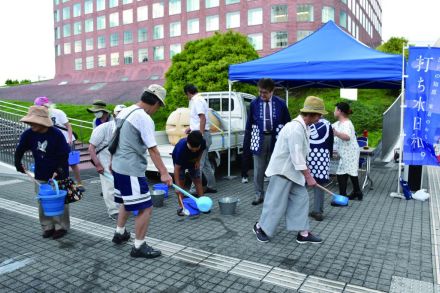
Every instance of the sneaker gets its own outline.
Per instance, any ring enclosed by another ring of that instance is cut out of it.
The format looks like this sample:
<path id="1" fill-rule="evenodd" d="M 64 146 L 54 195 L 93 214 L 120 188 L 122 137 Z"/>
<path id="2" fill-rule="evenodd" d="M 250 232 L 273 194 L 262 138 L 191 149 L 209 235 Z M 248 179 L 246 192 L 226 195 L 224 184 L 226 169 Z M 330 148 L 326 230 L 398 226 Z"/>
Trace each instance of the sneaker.
<path id="1" fill-rule="evenodd" d="M 318 237 L 313 235 L 313 234 L 309 232 L 307 237 L 302 236 L 299 232 L 296 239 L 296 242 L 302 244 L 309 243 L 318 244 L 322 242 L 322 239 Z"/>
<path id="2" fill-rule="evenodd" d="M 113 243 L 118 244 L 118 245 L 124 243 L 122 242 L 127 242 L 130 238 L 130 234 L 126 229 L 123 234 L 122 234 L 115 232 L 112 241 Z"/>
<path id="3" fill-rule="evenodd" d="M 323 221 L 323 214 L 318 212 L 313 212 L 309 213 L 309 216 L 313 218 L 317 221 Z"/>
<path id="4" fill-rule="evenodd" d="M 79 184 L 78 183 L 77 188 L 80 192 L 85 192 L 86 191 L 85 187 L 81 184 Z"/>
<path id="5" fill-rule="evenodd" d="M 42 237 L 44 238 L 48 238 L 52 237 L 53 233 L 54 235 L 55 230 L 53 229 L 49 230 L 47 230 L 43 231 Z"/>
<path id="6" fill-rule="evenodd" d="M 259 199 L 256 199 L 252 202 L 253 203 L 251 204 L 255 206 L 260 204 L 264 202 L 264 198 L 257 198 Z"/>
<path id="7" fill-rule="evenodd" d="M 63 237 L 67 234 L 67 230 L 63 229 L 58 229 L 60 230 L 55 230 L 53 233 L 52 238 L 55 240 Z"/>
<path id="8" fill-rule="evenodd" d="M 137 249 L 133 245 L 130 255 L 133 257 L 154 258 L 161 256 L 161 251 L 153 248 L 150 246 L 148 246 L 145 242 Z"/>
<path id="9" fill-rule="evenodd" d="M 182 208 L 178 208 L 177 211 L 177 215 L 181 217 L 186 216 L 184 212 L 184 209 Z"/>
<path id="10" fill-rule="evenodd" d="M 269 238 L 268 237 L 262 229 L 257 227 L 257 222 L 253 227 L 253 231 L 256 236 L 257 240 L 264 243 L 265 242 L 269 242 Z"/>
<path id="11" fill-rule="evenodd" d="M 243 183 L 244 184 L 249 182 L 248 178 L 246 177 L 242 177 L 241 183 Z"/>
<path id="12" fill-rule="evenodd" d="M 118 213 L 113 214 L 109 215 L 109 218 L 115 221 L 118 219 Z"/>
<path id="13" fill-rule="evenodd" d="M 206 188 L 205 193 L 217 193 L 217 191 L 218 190 L 207 187 L 207 190 Z"/>

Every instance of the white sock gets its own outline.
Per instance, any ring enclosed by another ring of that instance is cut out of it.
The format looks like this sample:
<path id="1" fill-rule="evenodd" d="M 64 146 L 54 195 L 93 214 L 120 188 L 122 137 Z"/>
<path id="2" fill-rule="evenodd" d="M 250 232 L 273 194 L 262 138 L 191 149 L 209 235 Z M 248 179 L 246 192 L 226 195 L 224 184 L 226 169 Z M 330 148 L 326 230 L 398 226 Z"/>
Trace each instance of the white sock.
<path id="1" fill-rule="evenodd" d="M 117 226 L 116 229 L 116 233 L 121 234 L 123 234 L 125 231 L 125 227 L 121 227 Z"/>
<path id="2" fill-rule="evenodd" d="M 307 237 L 309 233 L 307 232 L 309 231 L 300 231 L 300 235 L 304 237 Z"/>
<path id="3" fill-rule="evenodd" d="M 257 229 L 261 229 L 261 227 L 258 221 L 256 224 Z"/>
<path id="4" fill-rule="evenodd" d="M 140 240 L 136 239 L 134 241 L 134 245 L 136 249 L 139 249 L 140 247 L 145 241 L 144 239 Z"/>

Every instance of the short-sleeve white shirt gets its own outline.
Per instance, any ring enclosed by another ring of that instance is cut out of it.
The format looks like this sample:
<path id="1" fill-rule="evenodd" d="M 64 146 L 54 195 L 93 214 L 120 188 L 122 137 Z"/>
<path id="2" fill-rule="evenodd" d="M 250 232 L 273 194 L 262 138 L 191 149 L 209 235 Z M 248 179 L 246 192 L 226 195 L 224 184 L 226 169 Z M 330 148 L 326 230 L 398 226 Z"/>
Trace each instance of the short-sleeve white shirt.
<path id="1" fill-rule="evenodd" d="M 206 119 L 205 131 L 210 129 L 209 120 L 209 109 L 208 105 L 206 101 L 200 94 L 196 94 L 196 95 L 192 97 L 189 103 L 190 117 L 190 128 L 192 131 L 195 130 L 200 130 L 200 119 L 199 114 L 204 114 Z"/>

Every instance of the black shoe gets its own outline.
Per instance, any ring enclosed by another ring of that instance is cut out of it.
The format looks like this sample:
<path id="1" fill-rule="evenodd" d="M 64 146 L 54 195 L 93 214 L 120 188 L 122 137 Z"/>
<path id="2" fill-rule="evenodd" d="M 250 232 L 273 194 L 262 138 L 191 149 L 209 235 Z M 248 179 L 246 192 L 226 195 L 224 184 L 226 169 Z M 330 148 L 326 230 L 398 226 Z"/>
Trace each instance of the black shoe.
<path id="1" fill-rule="evenodd" d="M 361 192 L 353 192 L 347 197 L 351 200 L 355 200 L 356 199 L 360 201 L 362 201 L 363 197 L 363 193 Z"/>
<path id="2" fill-rule="evenodd" d="M 118 244 L 118 245 L 124 243 L 122 242 L 127 242 L 130 238 L 130 234 L 126 229 L 123 234 L 122 234 L 115 232 L 112 241 L 113 243 Z"/>
<path id="3" fill-rule="evenodd" d="M 321 213 L 316 212 L 312 212 L 308 214 L 310 215 L 309 216 L 313 218 L 317 221 L 323 221 L 323 214 Z"/>
<path id="4" fill-rule="evenodd" d="M 133 257 L 154 258 L 161 256 L 161 251 L 153 248 L 150 246 L 148 246 L 145 242 L 137 249 L 133 245 L 130 255 Z"/>
<path id="5" fill-rule="evenodd" d="M 48 238 L 52 237 L 53 233 L 54 235 L 55 230 L 53 229 L 49 230 L 47 230 L 43 232 L 42 237 L 44 238 Z"/>
<path id="6" fill-rule="evenodd" d="M 218 190 L 214 189 L 207 187 L 207 188 L 204 193 L 217 193 L 217 191 Z"/>
<path id="7" fill-rule="evenodd" d="M 309 243 L 318 244 L 322 242 L 322 239 L 318 237 L 313 235 L 309 232 L 307 237 L 302 236 L 299 232 L 296 239 L 296 242 L 302 244 Z"/>
<path id="8" fill-rule="evenodd" d="M 269 239 L 265 232 L 260 228 L 257 228 L 257 222 L 253 227 L 253 231 L 256 236 L 257 240 L 261 242 L 269 242 Z"/>
<path id="9" fill-rule="evenodd" d="M 55 230 L 53 233 L 52 238 L 55 240 L 63 237 L 67 234 L 67 230 L 63 229 L 58 229 L 60 230 Z"/>
<path id="10" fill-rule="evenodd" d="M 253 204 L 255 206 L 260 204 L 264 202 L 264 198 L 258 198 L 260 199 L 256 199 L 252 202 L 252 206 Z"/>
<path id="11" fill-rule="evenodd" d="M 186 216 L 184 212 L 183 208 L 179 208 L 178 210 L 177 208 L 177 215 L 181 217 Z"/>

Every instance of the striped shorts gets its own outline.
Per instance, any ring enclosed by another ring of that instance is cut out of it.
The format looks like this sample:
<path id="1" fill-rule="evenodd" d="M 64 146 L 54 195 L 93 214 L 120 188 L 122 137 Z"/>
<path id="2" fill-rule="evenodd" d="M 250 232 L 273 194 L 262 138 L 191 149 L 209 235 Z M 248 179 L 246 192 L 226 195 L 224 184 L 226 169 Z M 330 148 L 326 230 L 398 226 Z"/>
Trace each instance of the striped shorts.
<path id="1" fill-rule="evenodd" d="M 152 206 L 152 202 L 150 194 L 146 177 L 139 177 L 126 175 L 117 173 L 118 172 L 113 171 L 115 194 L 114 193 L 115 202 L 124 205 L 125 210 L 129 211 L 133 211 L 140 210 L 148 208 Z"/>

